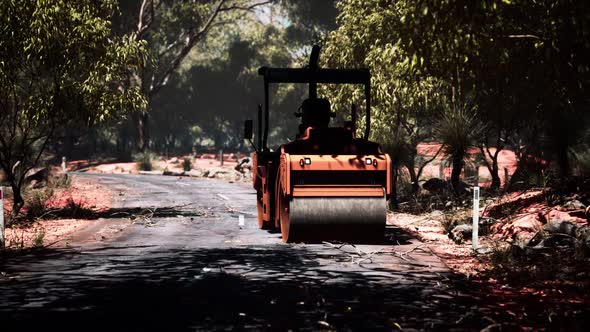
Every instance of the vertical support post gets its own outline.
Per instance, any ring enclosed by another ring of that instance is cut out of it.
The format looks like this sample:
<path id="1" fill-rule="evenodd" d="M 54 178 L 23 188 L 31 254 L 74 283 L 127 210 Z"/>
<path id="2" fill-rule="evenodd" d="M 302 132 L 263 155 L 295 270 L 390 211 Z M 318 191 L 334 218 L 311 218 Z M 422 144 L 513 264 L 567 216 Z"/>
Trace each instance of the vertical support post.
<path id="1" fill-rule="evenodd" d="M 258 113 L 257 120 L 258 124 L 256 134 L 256 136 L 258 140 L 258 144 L 257 146 L 259 150 L 262 150 L 263 146 L 263 136 L 262 121 L 263 113 L 262 106 L 260 103 L 258 106 Z"/>
<path id="2" fill-rule="evenodd" d="M 67 172 L 67 166 L 66 157 L 64 156 L 63 155 L 61 164 L 62 172 L 65 173 Z"/>
<path id="3" fill-rule="evenodd" d="M 261 148 L 259 149 L 262 151 L 268 151 L 267 143 L 268 143 L 269 121 L 269 84 L 265 77 L 264 83 L 265 103 L 264 108 L 265 106 L 264 113 L 264 126 L 263 143 Z"/>
<path id="4" fill-rule="evenodd" d="M 4 188 L 0 187 L 0 249 L 4 248 L 5 246 L 5 237 L 4 216 L 4 205 L 3 200 L 4 198 L 3 193 L 3 189 Z"/>
<path id="5" fill-rule="evenodd" d="M 365 86 L 366 111 L 366 121 L 365 128 L 364 139 L 368 141 L 370 133 L 371 115 L 371 106 L 370 108 L 371 102 L 371 90 L 370 83 L 366 83 Z"/>
<path id="6" fill-rule="evenodd" d="M 219 153 L 220 166 L 223 166 L 224 162 L 223 157 L 223 149 L 221 149 L 220 148 Z"/>
<path id="7" fill-rule="evenodd" d="M 478 240 L 478 236 L 479 214 L 479 205 L 480 187 L 476 186 L 473 191 L 473 215 L 472 238 L 472 246 L 474 250 L 478 249 L 479 247 Z"/>

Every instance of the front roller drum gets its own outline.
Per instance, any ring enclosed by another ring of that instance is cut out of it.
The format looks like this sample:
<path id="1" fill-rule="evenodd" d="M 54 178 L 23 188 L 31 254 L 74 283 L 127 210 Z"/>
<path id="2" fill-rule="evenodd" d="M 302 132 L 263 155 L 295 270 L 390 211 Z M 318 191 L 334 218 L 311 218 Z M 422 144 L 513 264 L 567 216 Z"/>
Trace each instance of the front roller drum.
<path id="1" fill-rule="evenodd" d="M 382 240 L 386 222 L 386 202 L 385 195 L 378 197 L 356 197 L 352 196 L 340 197 L 283 197 L 280 202 L 281 220 L 281 228 L 284 242 L 335 240 L 353 242 L 372 242 Z"/>

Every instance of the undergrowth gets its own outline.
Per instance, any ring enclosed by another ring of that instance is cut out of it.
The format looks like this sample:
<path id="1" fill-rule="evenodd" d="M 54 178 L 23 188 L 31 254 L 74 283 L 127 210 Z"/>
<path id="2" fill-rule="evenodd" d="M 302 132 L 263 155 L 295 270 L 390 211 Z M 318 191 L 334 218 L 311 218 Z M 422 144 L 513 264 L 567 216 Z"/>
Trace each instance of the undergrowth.
<path id="1" fill-rule="evenodd" d="M 147 153 L 141 153 L 137 155 L 136 155 L 134 159 L 137 164 L 138 169 L 141 171 L 151 171 L 153 170 L 153 166 L 152 161 L 155 157 L 150 153 L 145 152 Z"/>
<path id="2" fill-rule="evenodd" d="M 184 158 L 182 164 L 183 170 L 187 172 L 191 171 L 192 167 L 192 163 L 190 158 Z"/>

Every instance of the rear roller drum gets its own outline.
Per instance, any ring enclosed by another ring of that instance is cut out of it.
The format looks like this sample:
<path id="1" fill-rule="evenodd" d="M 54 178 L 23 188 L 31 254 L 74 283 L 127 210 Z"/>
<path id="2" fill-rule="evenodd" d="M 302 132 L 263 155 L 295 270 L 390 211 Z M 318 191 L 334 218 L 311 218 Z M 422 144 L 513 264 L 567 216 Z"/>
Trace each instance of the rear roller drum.
<path id="1" fill-rule="evenodd" d="M 382 240 L 385 228 L 386 214 L 386 204 L 385 197 L 294 197 L 290 199 L 286 197 L 280 197 L 280 216 L 282 237 L 285 242 L 292 242 L 302 240 L 316 241 L 323 240 L 342 240 L 354 242 L 372 242 Z"/>

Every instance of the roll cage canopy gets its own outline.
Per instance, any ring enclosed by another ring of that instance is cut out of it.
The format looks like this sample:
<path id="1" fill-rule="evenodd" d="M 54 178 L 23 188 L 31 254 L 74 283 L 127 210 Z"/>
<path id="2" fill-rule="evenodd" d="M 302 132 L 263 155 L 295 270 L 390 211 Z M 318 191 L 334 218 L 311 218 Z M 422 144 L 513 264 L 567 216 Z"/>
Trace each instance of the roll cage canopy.
<path id="1" fill-rule="evenodd" d="M 312 52 L 309 68 L 278 68 L 262 67 L 258 69 L 258 74 L 263 76 L 264 82 L 265 105 L 264 106 L 264 132 L 263 137 L 259 137 L 259 145 L 265 151 L 269 151 L 267 144 L 269 127 L 269 84 L 274 83 L 304 83 L 309 84 L 309 98 L 317 98 L 317 83 L 330 84 L 360 84 L 364 86 L 366 105 L 366 123 L 364 139 L 368 139 L 370 131 L 370 69 L 321 69 L 317 67 L 317 62 L 319 55 L 319 47 L 315 46 Z M 261 120 L 259 117 L 259 126 L 261 126 Z M 353 114 L 353 121 L 355 121 L 355 114 Z"/>
<path id="2" fill-rule="evenodd" d="M 356 84 L 370 85 L 370 71 L 367 69 L 319 69 L 297 68 L 277 68 L 261 67 L 258 71 L 259 75 L 264 77 L 265 82 L 270 83 L 309 83 Z"/>

